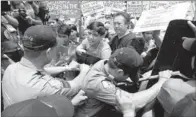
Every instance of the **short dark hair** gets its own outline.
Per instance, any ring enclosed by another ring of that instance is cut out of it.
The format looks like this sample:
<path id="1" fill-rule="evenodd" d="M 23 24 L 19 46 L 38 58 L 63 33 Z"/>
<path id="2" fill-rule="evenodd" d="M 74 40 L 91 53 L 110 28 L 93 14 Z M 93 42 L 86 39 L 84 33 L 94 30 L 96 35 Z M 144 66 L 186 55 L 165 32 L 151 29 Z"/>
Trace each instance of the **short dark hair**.
<path id="1" fill-rule="evenodd" d="M 57 31 L 58 34 L 65 34 L 69 36 L 71 32 L 71 30 L 69 26 L 65 24 L 62 24 L 58 26 Z"/>
<path id="2" fill-rule="evenodd" d="M 130 15 L 128 13 L 124 12 L 120 12 L 116 13 L 114 17 L 119 16 L 123 16 L 125 20 L 125 23 L 128 24 L 130 23 Z"/>
<path id="3" fill-rule="evenodd" d="M 90 23 L 87 27 L 87 29 L 96 31 L 100 36 L 101 34 L 101 36 L 105 34 L 106 30 L 106 28 L 105 28 L 103 23 L 95 21 L 95 22 Z"/>

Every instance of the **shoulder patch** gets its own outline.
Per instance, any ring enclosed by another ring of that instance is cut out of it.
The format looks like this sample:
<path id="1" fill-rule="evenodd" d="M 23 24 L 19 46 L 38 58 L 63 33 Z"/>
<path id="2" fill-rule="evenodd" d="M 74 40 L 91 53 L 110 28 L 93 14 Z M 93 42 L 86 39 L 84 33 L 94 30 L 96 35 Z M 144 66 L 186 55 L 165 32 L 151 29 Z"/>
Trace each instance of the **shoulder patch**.
<path id="1" fill-rule="evenodd" d="M 102 81 L 102 84 L 105 89 L 114 89 L 115 87 L 115 85 L 108 81 Z"/>

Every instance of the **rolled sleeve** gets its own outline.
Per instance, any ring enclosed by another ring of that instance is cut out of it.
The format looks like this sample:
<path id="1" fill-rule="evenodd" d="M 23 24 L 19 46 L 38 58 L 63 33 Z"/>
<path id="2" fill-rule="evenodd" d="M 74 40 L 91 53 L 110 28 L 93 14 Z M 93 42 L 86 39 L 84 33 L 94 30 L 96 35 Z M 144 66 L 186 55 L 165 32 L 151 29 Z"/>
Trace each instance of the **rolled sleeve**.
<path id="1" fill-rule="evenodd" d="M 104 102 L 111 105 L 116 105 L 116 92 L 118 88 L 115 85 L 108 81 L 101 81 L 101 82 L 96 85 L 97 84 L 91 83 L 93 84 L 89 84 L 88 83 L 87 88 L 84 89 L 86 94 L 90 97 L 93 98 L 94 98 L 102 102 Z"/>
<path id="2" fill-rule="evenodd" d="M 69 98 L 71 98 L 74 94 L 75 96 L 75 93 L 71 87 L 70 87 L 69 83 L 60 79 L 51 77 L 51 76 L 46 75 L 44 76 L 43 76 L 40 78 L 39 79 L 37 82 L 38 83 L 35 83 L 31 82 L 33 83 L 33 87 L 40 87 L 40 91 L 41 95 L 47 95 L 58 94 L 63 95 Z"/>

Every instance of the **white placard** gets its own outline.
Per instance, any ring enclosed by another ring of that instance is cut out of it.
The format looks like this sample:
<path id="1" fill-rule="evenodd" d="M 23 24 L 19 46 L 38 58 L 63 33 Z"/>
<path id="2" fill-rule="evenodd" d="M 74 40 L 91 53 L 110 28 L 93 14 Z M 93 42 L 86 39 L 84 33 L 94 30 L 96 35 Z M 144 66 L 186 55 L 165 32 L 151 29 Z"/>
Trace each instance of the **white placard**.
<path id="1" fill-rule="evenodd" d="M 128 12 L 131 16 L 132 17 L 139 17 L 141 14 L 143 10 L 144 6 L 143 1 L 127 1 L 127 14 Z"/>
<path id="2" fill-rule="evenodd" d="M 87 1 L 83 2 L 82 1 L 81 7 L 83 15 L 83 16 L 87 16 L 92 14 L 97 13 L 104 11 L 104 5 L 103 1 L 93 1 L 85 2 Z"/>
<path id="3" fill-rule="evenodd" d="M 187 12 L 190 7 L 191 3 L 189 2 L 183 2 L 185 3 L 180 3 L 167 8 L 160 8 L 149 10 L 143 11 L 141 16 L 134 29 L 133 32 L 142 32 L 156 30 L 166 30 L 168 25 L 171 20 L 178 19 L 185 19 Z"/>

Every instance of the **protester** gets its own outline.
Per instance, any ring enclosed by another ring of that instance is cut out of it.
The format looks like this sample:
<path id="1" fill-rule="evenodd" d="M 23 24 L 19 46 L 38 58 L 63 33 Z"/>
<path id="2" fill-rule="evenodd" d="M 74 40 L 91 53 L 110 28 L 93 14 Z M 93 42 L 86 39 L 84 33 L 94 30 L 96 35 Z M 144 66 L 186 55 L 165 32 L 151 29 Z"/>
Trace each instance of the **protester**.
<path id="1" fill-rule="evenodd" d="M 1 42 L 5 40 L 4 39 L 13 41 L 17 43 L 18 43 L 18 35 L 17 30 L 19 23 L 17 19 L 12 16 L 12 12 L 11 7 L 8 3 L 8 1 L 3 1 L 2 3 L 3 9 L 2 7 L 1 20 L 1 30 L 3 30 L 1 34 L 1 35 L 5 35 L 5 38 L 1 38 Z"/>
<path id="2" fill-rule="evenodd" d="M 9 25 L 13 26 L 13 29 L 14 27 L 17 28 L 19 24 L 17 20 L 18 19 L 16 19 L 10 15 L 6 12 L 2 11 L 1 16 L 1 20 L 2 18 L 1 23 L 7 24 L 11 24 Z"/>
<path id="3" fill-rule="evenodd" d="M 79 63 L 75 62 L 77 61 L 74 61 L 76 57 L 75 56 L 75 51 L 76 45 L 74 48 L 74 46 L 71 42 L 69 38 L 70 34 L 71 34 L 71 30 L 69 26 L 65 24 L 62 24 L 58 27 L 57 32 L 57 42 L 56 53 L 55 53 L 51 56 L 54 56 L 52 60 L 49 64 L 44 67 L 44 70 L 48 73 L 54 76 L 61 77 L 62 77 L 67 80 L 73 79 L 78 73 L 78 69 L 75 67 L 79 66 Z"/>
<path id="4" fill-rule="evenodd" d="M 111 39 L 110 43 L 110 47 L 111 47 L 113 53 L 116 49 L 118 49 L 124 47 L 134 47 L 139 54 L 141 54 L 143 52 L 144 46 L 144 39 L 139 37 L 136 37 L 133 33 L 128 31 L 128 26 L 130 22 L 130 15 L 128 13 L 122 12 L 117 13 L 114 17 L 114 29 L 117 35 L 112 39 Z"/>
<path id="5" fill-rule="evenodd" d="M 69 37 L 71 33 L 71 30 L 69 26 L 65 24 L 62 24 L 58 26 L 57 33 L 58 34 L 57 41 L 58 46 L 59 45 L 68 46 L 69 44 Z"/>
<path id="6" fill-rule="evenodd" d="M 36 14 L 39 18 L 40 16 L 40 20 L 41 19 L 43 24 L 47 24 L 48 21 L 50 17 L 49 12 L 49 10 L 46 3 L 44 2 L 40 2 L 38 10 L 39 12 Z"/>
<path id="7" fill-rule="evenodd" d="M 1 47 L 2 55 L 5 54 L 11 59 L 16 62 L 20 61 L 20 60 L 23 55 L 23 51 L 21 47 L 19 45 L 19 41 L 17 36 L 17 32 L 13 31 L 13 33 L 6 25 L 2 25 L 1 28 L 1 44 L 2 42 Z"/>
<path id="8" fill-rule="evenodd" d="M 154 33 L 152 31 L 148 31 L 146 32 L 142 32 L 143 37 L 145 41 L 144 50 L 144 52 L 140 55 L 143 57 L 145 57 L 147 53 L 147 52 L 156 47 L 155 43 L 153 39 L 152 33 Z"/>
<path id="9" fill-rule="evenodd" d="M 141 68 L 141 72 L 142 74 L 146 72 L 147 72 L 152 69 L 155 63 L 156 59 L 160 46 L 162 42 L 160 38 L 160 31 L 149 31 L 145 32 L 142 32 L 142 34 L 144 38 L 145 41 L 144 50 L 141 55 L 143 57 L 144 61 L 144 63 Z"/>
<path id="10" fill-rule="evenodd" d="M 137 82 L 137 75 L 138 69 L 142 64 L 143 61 L 141 57 L 134 49 L 126 47 L 126 48 L 117 49 L 111 56 L 109 60 L 102 60 L 98 62 L 93 66 L 92 66 L 90 70 L 85 77 L 83 83 L 82 88 L 85 92 L 89 98 L 88 99 L 82 107 L 78 109 L 76 113 L 76 117 L 80 117 L 87 116 L 91 117 L 96 115 L 104 106 L 104 105 L 108 104 L 113 106 L 117 106 L 116 97 L 116 92 L 120 91 L 121 94 L 129 97 L 136 109 L 139 109 L 143 107 L 154 99 L 155 99 L 163 83 L 169 79 L 171 75 L 171 71 L 167 70 L 159 73 L 159 82 L 146 91 L 135 93 L 130 93 L 126 92 L 115 86 L 116 82 L 124 81 L 125 80 L 129 77 L 133 80 L 131 81 Z"/>
<path id="11" fill-rule="evenodd" d="M 14 6 L 12 6 L 16 12 L 13 13 L 15 14 L 13 14 L 16 19 L 18 20 L 19 24 L 19 26 L 18 27 L 21 34 L 22 35 L 24 34 L 25 30 L 29 27 L 34 25 L 38 25 L 42 24 L 42 22 L 38 16 L 37 18 L 33 9 L 30 10 L 31 6 L 25 6 L 26 4 L 21 1 L 19 3 L 19 0 L 16 4 L 15 1 L 12 1 L 12 5 Z"/>
<path id="12" fill-rule="evenodd" d="M 37 2 L 31 1 L 27 1 L 26 4 L 27 2 L 30 6 L 28 7 L 33 7 L 31 8 L 35 11 L 34 12 L 36 16 L 39 12 L 39 5 L 35 3 Z"/>
<path id="13" fill-rule="evenodd" d="M 76 25 L 72 24 L 69 25 L 71 30 L 71 34 L 70 34 L 69 38 L 72 44 L 78 45 L 80 42 L 80 38 L 78 37 L 78 33 Z"/>
<path id="14" fill-rule="evenodd" d="M 87 28 L 88 30 L 87 39 L 83 40 L 82 42 L 76 49 L 77 54 L 81 55 L 83 53 L 87 53 L 93 56 L 103 59 L 107 59 L 109 58 L 111 54 L 111 50 L 110 47 L 107 42 L 104 42 L 103 39 L 104 38 L 106 29 L 105 28 L 103 24 L 104 23 L 98 22 L 93 22 L 89 24 Z"/>
<path id="15" fill-rule="evenodd" d="M 62 24 L 58 26 L 57 31 L 57 43 L 56 54 L 52 55 L 55 56 L 54 59 L 53 59 L 51 64 L 57 66 L 63 63 L 66 63 L 67 64 L 65 60 L 66 55 L 67 56 L 68 56 L 68 52 L 70 41 L 69 42 L 69 37 L 71 33 L 71 30 L 69 26 L 65 24 Z M 64 58 L 62 58 L 63 56 Z"/>
<path id="16" fill-rule="evenodd" d="M 48 26 L 41 25 L 37 25 L 31 27 L 26 30 L 24 36 L 23 41 L 24 51 L 24 55 L 20 62 L 15 63 L 10 65 L 5 71 L 3 78 L 2 85 L 2 89 L 4 104 L 5 108 L 10 105 L 15 103 L 29 99 L 34 99 L 38 97 L 46 96 L 54 94 L 58 94 L 66 96 L 71 100 L 75 102 L 73 105 L 76 106 L 81 103 L 79 102 L 88 98 L 85 96 L 83 91 L 81 91 L 80 95 L 76 95 L 80 89 L 80 84 L 77 83 L 82 82 L 83 78 L 86 74 L 89 68 L 88 66 L 84 65 L 80 65 L 80 73 L 74 80 L 70 81 L 65 81 L 51 76 L 44 71 L 44 66 L 50 62 L 52 53 L 54 53 L 56 49 L 56 34 L 52 28 Z"/>

